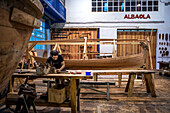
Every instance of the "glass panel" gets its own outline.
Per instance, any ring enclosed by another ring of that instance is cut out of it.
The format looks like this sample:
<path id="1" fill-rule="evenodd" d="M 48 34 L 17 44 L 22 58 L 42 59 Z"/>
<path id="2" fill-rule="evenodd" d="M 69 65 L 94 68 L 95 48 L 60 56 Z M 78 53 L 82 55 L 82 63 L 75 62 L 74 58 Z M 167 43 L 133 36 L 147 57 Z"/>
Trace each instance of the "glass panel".
<path id="1" fill-rule="evenodd" d="M 113 9 L 114 8 L 110 7 L 109 6 L 108 11 L 113 11 Z"/>
<path id="2" fill-rule="evenodd" d="M 113 2 L 108 2 L 108 6 L 113 6 Z"/>
<path id="3" fill-rule="evenodd" d="M 146 6 L 147 3 L 146 0 L 143 0 L 142 2 L 142 6 Z"/>
<path id="4" fill-rule="evenodd" d="M 126 11 L 130 11 L 130 7 L 126 7 Z"/>
<path id="5" fill-rule="evenodd" d="M 148 11 L 152 11 L 152 7 L 148 7 Z"/>
<path id="6" fill-rule="evenodd" d="M 137 11 L 141 11 L 141 7 L 137 7 Z"/>
<path id="7" fill-rule="evenodd" d="M 131 11 L 136 11 L 136 7 L 131 7 Z"/>
<path id="8" fill-rule="evenodd" d="M 96 12 L 96 8 L 92 8 L 92 11 L 95 12 Z"/>
<path id="9" fill-rule="evenodd" d="M 154 7 L 154 11 L 158 11 L 158 7 Z"/>
<path id="10" fill-rule="evenodd" d="M 96 2 L 92 2 L 92 6 L 96 6 Z"/>
<path id="11" fill-rule="evenodd" d="M 100 2 L 96 3 L 99 5 L 97 6 L 102 6 L 102 3 Z"/>
<path id="12" fill-rule="evenodd" d="M 118 2 L 114 2 L 114 6 L 118 6 Z"/>
<path id="13" fill-rule="evenodd" d="M 108 8 L 107 3 L 108 2 L 103 2 L 103 11 L 107 11 L 108 10 L 107 6 Z"/>
<path id="14" fill-rule="evenodd" d="M 137 11 L 141 11 L 141 1 L 137 1 Z"/>
<path id="15" fill-rule="evenodd" d="M 152 5 L 152 1 L 148 1 L 148 6 L 151 6 Z"/>
<path id="16" fill-rule="evenodd" d="M 118 11 L 118 7 L 114 7 L 114 11 L 117 12 Z"/>
<path id="17" fill-rule="evenodd" d="M 99 10 L 96 11 L 101 12 L 102 10 L 102 8 L 100 7 L 96 8 Z"/>
<path id="18" fill-rule="evenodd" d="M 119 10 L 120 11 L 124 11 L 124 2 L 119 2 L 119 7 L 120 5 Z"/>
<path id="19" fill-rule="evenodd" d="M 128 1 L 127 3 L 127 0 L 125 5 L 128 6 L 130 6 L 130 2 Z"/>
<path id="20" fill-rule="evenodd" d="M 154 5 L 158 5 L 158 1 L 154 1 Z"/>
<path id="21" fill-rule="evenodd" d="M 136 6 L 136 4 L 134 0 L 131 1 L 131 6 Z"/>
<path id="22" fill-rule="evenodd" d="M 142 11 L 147 11 L 147 8 L 146 7 L 142 7 Z"/>

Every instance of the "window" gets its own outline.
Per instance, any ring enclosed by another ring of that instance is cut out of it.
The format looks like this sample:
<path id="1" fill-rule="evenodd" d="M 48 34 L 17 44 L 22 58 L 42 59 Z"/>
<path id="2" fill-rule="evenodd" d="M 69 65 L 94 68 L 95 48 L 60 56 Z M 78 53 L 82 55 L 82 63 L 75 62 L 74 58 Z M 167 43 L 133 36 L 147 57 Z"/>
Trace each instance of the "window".
<path id="1" fill-rule="evenodd" d="M 34 29 L 32 33 L 32 35 L 30 39 L 30 41 L 41 41 L 45 40 L 45 22 L 42 22 L 41 20 L 41 25 L 39 29 Z M 33 48 L 36 49 L 41 49 L 45 50 L 45 45 L 37 45 Z"/>
<path id="2" fill-rule="evenodd" d="M 92 12 L 138 12 L 145 11 L 143 12 L 150 11 L 158 11 L 158 2 L 159 4 L 158 0 L 92 0 Z"/>

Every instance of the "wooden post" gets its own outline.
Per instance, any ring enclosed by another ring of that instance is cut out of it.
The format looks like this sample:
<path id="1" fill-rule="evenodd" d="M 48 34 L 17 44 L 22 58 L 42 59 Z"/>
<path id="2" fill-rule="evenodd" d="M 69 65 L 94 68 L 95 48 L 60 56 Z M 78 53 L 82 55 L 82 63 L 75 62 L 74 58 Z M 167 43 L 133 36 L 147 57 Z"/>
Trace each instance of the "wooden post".
<path id="1" fill-rule="evenodd" d="M 12 79 L 12 78 L 11 76 L 9 83 L 10 81 L 9 86 L 9 91 L 12 92 L 13 92 Z"/>
<path id="2" fill-rule="evenodd" d="M 56 43 L 53 49 L 55 52 L 56 48 L 57 50 L 58 44 Z"/>
<path id="3" fill-rule="evenodd" d="M 76 79 L 77 92 L 77 111 L 81 112 L 80 111 L 80 79 Z"/>
<path id="4" fill-rule="evenodd" d="M 61 55 L 62 53 L 59 43 L 58 45 L 58 50 Z"/>
<path id="5" fill-rule="evenodd" d="M 150 42 L 151 44 L 151 38 L 153 33 L 153 29 L 152 29 L 150 37 L 147 37 L 148 44 L 147 42 L 149 50 L 149 55 L 150 57 L 149 56 L 150 60 L 150 69 L 154 69 L 153 68 L 152 56 Z M 150 74 L 152 75 L 151 81 L 152 79 L 153 87 L 155 87 L 154 82 L 154 74 Z"/>
<path id="6" fill-rule="evenodd" d="M 143 75 L 144 81 L 143 82 L 145 83 L 142 83 L 146 85 L 147 94 L 148 93 L 150 93 L 149 84 L 146 77 L 148 75 L 146 74 Z"/>
<path id="7" fill-rule="evenodd" d="M 76 79 L 71 78 L 71 87 L 70 85 L 71 89 L 71 113 L 77 113 L 77 109 L 76 98 Z"/>
<path id="8" fill-rule="evenodd" d="M 99 80 L 96 78 L 98 78 L 98 74 L 96 73 L 94 73 L 93 77 L 94 75 L 94 81 L 95 81 Z"/>
<path id="9" fill-rule="evenodd" d="M 129 77 L 125 90 L 125 92 L 128 92 L 130 80 L 131 80 L 131 74 L 130 72 Z"/>
<path id="10" fill-rule="evenodd" d="M 116 52 L 115 51 L 116 47 L 115 40 L 114 41 L 112 54 L 112 58 L 116 57 Z"/>
<path id="11" fill-rule="evenodd" d="M 21 69 L 23 69 L 25 61 L 25 58 L 22 58 L 22 62 Z"/>
<path id="12" fill-rule="evenodd" d="M 152 32 L 153 34 L 153 29 L 152 29 L 150 37 L 147 37 L 148 45 L 149 50 L 149 54 L 150 58 L 149 56 L 150 60 L 150 68 L 153 69 L 153 67 L 152 56 L 150 42 L 151 44 L 150 40 L 151 42 Z"/>
<path id="13" fill-rule="evenodd" d="M 146 80 L 147 85 L 148 84 L 149 89 L 151 93 L 152 98 L 153 97 L 156 97 L 155 89 L 154 84 L 152 79 L 152 75 L 150 74 L 145 74 Z"/>
<path id="14" fill-rule="evenodd" d="M 85 40 L 84 45 L 84 46 L 83 59 L 88 59 L 87 52 L 87 37 L 84 37 Z"/>
<path id="15" fill-rule="evenodd" d="M 133 73 L 132 75 L 131 73 L 131 79 L 129 85 L 128 93 L 128 97 L 131 97 L 132 95 L 133 90 L 134 82 L 136 76 L 137 75 Z"/>
<path id="16" fill-rule="evenodd" d="M 119 81 L 119 88 L 121 86 L 122 74 L 123 73 L 119 73 L 118 75 Z"/>

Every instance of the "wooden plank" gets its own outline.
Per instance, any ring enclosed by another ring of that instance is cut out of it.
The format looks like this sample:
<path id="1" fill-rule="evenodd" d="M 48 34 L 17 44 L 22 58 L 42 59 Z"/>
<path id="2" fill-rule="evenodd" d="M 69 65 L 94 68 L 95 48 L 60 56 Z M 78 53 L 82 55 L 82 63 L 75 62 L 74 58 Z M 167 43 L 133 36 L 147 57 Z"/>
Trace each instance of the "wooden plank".
<path id="1" fill-rule="evenodd" d="M 71 89 L 71 112 L 73 113 L 77 113 L 77 107 L 76 100 L 77 102 L 76 97 L 76 79 L 74 79 L 72 78 L 70 82 L 71 86 L 70 85 Z"/>
<path id="2" fill-rule="evenodd" d="M 155 70 L 89 70 L 92 71 L 94 73 L 102 73 L 111 72 L 115 72 L 120 73 L 118 72 L 123 73 L 125 73 L 123 72 L 128 73 L 155 73 Z"/>
<path id="3" fill-rule="evenodd" d="M 38 41 L 40 42 L 34 41 L 36 42 L 31 41 L 30 43 L 36 43 L 42 45 L 55 45 L 57 43 L 61 45 L 84 45 L 84 42 L 50 42 L 46 41 L 48 42 L 42 41 L 43 42 Z M 88 45 L 96 45 L 100 44 L 104 45 L 109 44 L 107 45 L 112 45 L 115 43 L 113 42 L 87 42 Z M 121 45 L 119 44 L 123 45 L 121 44 L 128 45 L 134 45 L 132 44 L 136 45 L 140 45 L 140 42 L 116 42 L 117 45 Z"/>
<path id="4" fill-rule="evenodd" d="M 128 93 L 128 97 L 131 97 L 132 95 L 133 90 L 134 82 L 136 75 L 137 74 L 131 74 L 131 77 L 129 85 Z"/>
<path id="5" fill-rule="evenodd" d="M 31 15 L 20 10 L 16 8 L 13 8 L 12 13 L 11 20 L 22 24 L 36 28 L 39 28 L 41 24 L 39 20 Z"/>
<path id="6" fill-rule="evenodd" d="M 33 43 L 30 45 L 28 47 L 27 51 L 31 51 L 37 43 L 35 43 L 37 42 Z"/>

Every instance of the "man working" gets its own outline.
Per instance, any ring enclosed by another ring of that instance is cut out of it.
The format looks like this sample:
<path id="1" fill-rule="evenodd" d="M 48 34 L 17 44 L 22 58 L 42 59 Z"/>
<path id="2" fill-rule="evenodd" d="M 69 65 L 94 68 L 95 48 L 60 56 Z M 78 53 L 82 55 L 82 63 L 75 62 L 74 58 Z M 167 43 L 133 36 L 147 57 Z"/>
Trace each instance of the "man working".
<path id="1" fill-rule="evenodd" d="M 61 72 L 61 71 L 65 71 L 65 63 L 63 58 L 62 55 L 58 55 L 60 54 L 56 51 L 52 51 L 50 52 L 51 56 L 47 59 L 46 63 L 50 64 L 50 65 L 52 68 L 54 73 Z"/>
<path id="2" fill-rule="evenodd" d="M 51 51 L 50 54 L 51 56 L 47 59 L 46 63 L 50 64 L 51 68 L 52 66 L 51 71 L 53 73 L 57 73 L 63 71 L 65 71 L 65 63 L 63 58 L 62 55 L 58 55 L 60 54 L 56 51 Z M 58 80 L 60 79 L 56 79 L 55 82 L 56 82 L 56 86 L 59 84 L 64 84 L 64 79 Z"/>

